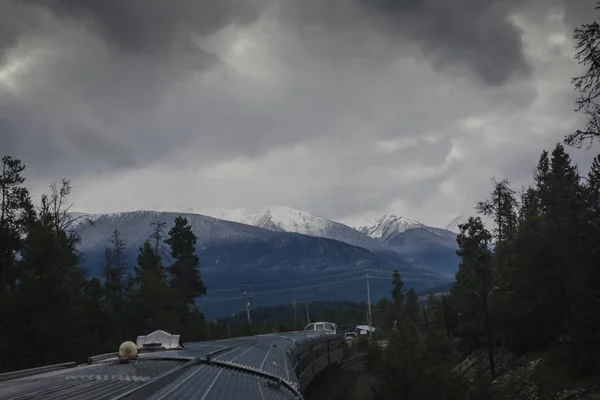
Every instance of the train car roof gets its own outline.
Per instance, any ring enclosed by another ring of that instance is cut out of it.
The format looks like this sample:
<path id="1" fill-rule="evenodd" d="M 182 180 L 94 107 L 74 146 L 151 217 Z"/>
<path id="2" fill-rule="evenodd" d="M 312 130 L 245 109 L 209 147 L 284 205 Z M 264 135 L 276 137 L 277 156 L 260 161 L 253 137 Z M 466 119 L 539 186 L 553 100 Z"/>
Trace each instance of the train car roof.
<path id="1" fill-rule="evenodd" d="M 244 399 L 301 399 L 299 385 L 290 356 L 301 346 L 332 338 L 321 331 L 299 331 L 285 333 L 226 339 L 214 341 L 189 343 L 182 349 L 158 351 L 139 354 L 139 358 L 135 361 L 124 364 L 119 363 L 116 354 L 92 357 L 89 364 L 75 366 L 74 363 L 4 374 L 0 374 L 0 400 L 5 400 L 22 397 L 50 399 L 79 399 L 94 400 L 115 398 L 129 393 L 137 398 L 160 399 L 196 398 L 215 399 L 240 398 L 242 394 Z"/>

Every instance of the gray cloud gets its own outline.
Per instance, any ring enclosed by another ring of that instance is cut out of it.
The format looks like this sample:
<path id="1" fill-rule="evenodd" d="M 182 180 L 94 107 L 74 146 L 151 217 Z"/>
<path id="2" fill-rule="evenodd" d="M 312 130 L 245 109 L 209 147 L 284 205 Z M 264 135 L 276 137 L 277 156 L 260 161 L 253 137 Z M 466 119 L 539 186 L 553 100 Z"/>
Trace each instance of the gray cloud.
<path id="1" fill-rule="evenodd" d="M 248 23 L 256 19 L 262 7 L 257 0 L 220 0 L 216 2 L 209 0 L 172 0 L 167 2 L 160 0 L 105 0 L 101 1 L 91 0 L 56 0 L 49 2 L 45 0 L 24 0 L 28 3 L 47 8 L 57 15 L 83 20 L 102 35 L 111 46 L 126 53 L 137 52 L 162 57 L 178 50 L 184 54 L 197 50 L 191 40 L 191 34 L 206 35 L 232 23 Z"/>
<path id="2" fill-rule="evenodd" d="M 564 10 L 567 29 L 588 16 L 591 8 L 584 0 L 528 0 L 455 1 L 450 5 L 431 0 L 182 1 L 134 0 L 122 1 L 32 0 L 0 3 L 0 129 L 0 148 L 24 160 L 35 183 L 68 175 L 78 186 L 76 201 L 89 210 L 148 208 L 160 203 L 166 207 L 247 207 L 255 210 L 276 202 L 338 218 L 382 209 L 434 220 L 450 219 L 487 192 L 489 175 L 503 175 L 516 180 L 527 180 L 541 148 L 551 146 L 575 124 L 569 80 L 575 65 L 561 56 L 570 44 L 547 45 L 547 35 L 561 33 L 564 27 L 548 18 L 554 6 Z M 526 27 L 511 23 L 513 15 L 525 18 Z M 155 195 L 154 185 L 171 188 Z"/>
<path id="3" fill-rule="evenodd" d="M 409 1 L 377 0 L 330 1 L 309 0 L 301 2 L 284 2 L 284 16 L 298 24 L 298 30 L 311 39 L 315 52 L 324 57 L 328 55 L 345 59 L 354 56 L 377 55 L 378 62 L 386 57 L 392 60 L 407 52 L 415 45 L 440 69 L 472 72 L 486 83 L 492 85 L 500 85 L 512 77 L 525 77 L 531 74 L 531 67 L 524 54 L 519 29 L 508 21 L 509 13 L 514 9 L 513 4 L 517 1 L 495 0 L 484 1 L 466 0 L 443 2 L 432 0 L 413 0 Z M 387 46 L 378 46 L 373 34 L 368 32 L 378 32 L 380 40 L 387 42 Z M 331 40 L 337 40 L 346 35 L 347 41 L 339 41 L 337 46 L 331 46 Z M 335 31 L 334 39 L 327 36 Z M 326 50 L 321 46 L 324 41 Z"/>

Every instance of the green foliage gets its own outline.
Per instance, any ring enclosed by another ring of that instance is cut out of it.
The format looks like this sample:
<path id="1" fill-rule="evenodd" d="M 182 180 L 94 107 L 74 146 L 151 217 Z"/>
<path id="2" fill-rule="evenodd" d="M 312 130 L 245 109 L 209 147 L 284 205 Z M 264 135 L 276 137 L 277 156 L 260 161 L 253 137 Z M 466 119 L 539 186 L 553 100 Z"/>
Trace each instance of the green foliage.
<path id="1" fill-rule="evenodd" d="M 195 253 L 195 249 L 197 238 L 194 234 L 186 218 L 178 217 L 174 220 L 174 225 L 169 232 L 169 236 L 165 242 L 171 247 L 171 255 L 175 261 L 169 268 L 171 279 L 170 285 L 172 293 L 176 298 L 176 300 L 188 307 L 192 307 L 196 298 L 206 294 L 206 289 L 200 277 L 199 267 L 199 258 Z"/>
<path id="2" fill-rule="evenodd" d="M 600 266 L 599 244 L 600 240 L 600 158 L 596 157 L 586 179 L 582 178 L 562 145 L 558 143 L 552 152 L 542 151 L 534 177 L 535 184 L 523 191 L 519 201 L 515 201 L 515 192 L 509 189 L 507 181 L 495 182 L 490 200 L 479 204 L 478 211 L 494 219 L 494 249 L 490 250 L 489 236 L 479 218 L 472 218 L 463 226 L 457 240 L 462 259 L 451 294 L 450 300 L 458 321 L 452 333 L 460 338 L 462 347 L 467 352 L 486 343 L 505 346 L 511 351 L 522 353 L 538 349 L 545 349 L 558 342 L 570 350 L 570 366 L 581 375 L 591 374 L 596 368 L 597 340 L 600 330 Z"/>
<path id="3" fill-rule="evenodd" d="M 372 351 L 371 357 L 380 359 L 371 362 L 373 370 L 380 382 L 380 388 L 375 394 L 375 399 L 464 399 L 464 390 L 460 378 L 451 372 L 452 347 L 449 339 L 438 331 L 423 334 L 409 317 L 402 316 L 397 325 L 397 329 L 388 341 L 387 348 L 382 353 Z"/>
<path id="4" fill-rule="evenodd" d="M 165 267 L 160 253 L 164 237 L 165 223 L 155 224 L 152 236 L 141 247 L 133 273 L 129 272 L 124 250 L 126 246 L 116 228 L 106 248 L 103 282 L 96 278 L 89 279 L 79 265 L 79 257 L 76 248 L 79 239 L 71 227 L 74 220 L 70 215 L 67 201 L 71 191 L 70 181 L 63 179 L 60 185 L 50 184 L 50 193 L 42 196 L 38 206 L 34 207 L 24 184 L 22 173 L 25 168 L 19 160 L 3 157 L 0 179 L 0 335 L 0 371 L 32 367 L 74 360 L 82 363 L 90 355 L 114 351 L 122 341 L 156 329 L 162 329 L 179 333 L 187 340 L 204 340 L 213 334 L 193 300 L 206 292 L 198 271 L 199 260 L 195 252 L 196 238 L 184 219 L 178 218 L 167 241 L 175 261 L 172 266 Z"/>

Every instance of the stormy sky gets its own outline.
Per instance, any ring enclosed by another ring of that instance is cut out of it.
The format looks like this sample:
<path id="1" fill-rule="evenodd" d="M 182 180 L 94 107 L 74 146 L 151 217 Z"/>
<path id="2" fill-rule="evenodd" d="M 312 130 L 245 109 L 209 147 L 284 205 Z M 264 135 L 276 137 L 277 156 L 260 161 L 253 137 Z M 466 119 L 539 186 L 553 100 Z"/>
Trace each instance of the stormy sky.
<path id="1" fill-rule="evenodd" d="M 49 181 L 70 178 L 75 187 L 71 200 L 79 211 L 102 212 L 153 209 L 214 213 L 220 208 L 259 211 L 268 205 L 285 205 L 335 219 L 354 220 L 390 212 L 442 227 L 459 214 L 471 215 L 475 202 L 486 198 L 491 188 L 489 177 L 508 178 L 518 187 L 529 182 L 541 150 L 551 148 L 583 123 L 573 108 L 576 95 L 569 80 L 580 71 L 573 57 L 572 29 L 597 17 L 591 0 L 169 0 L 0 0 L 0 153 L 24 160 L 29 188 L 37 196 L 47 190 Z M 598 147 L 571 153 L 585 171 Z"/>

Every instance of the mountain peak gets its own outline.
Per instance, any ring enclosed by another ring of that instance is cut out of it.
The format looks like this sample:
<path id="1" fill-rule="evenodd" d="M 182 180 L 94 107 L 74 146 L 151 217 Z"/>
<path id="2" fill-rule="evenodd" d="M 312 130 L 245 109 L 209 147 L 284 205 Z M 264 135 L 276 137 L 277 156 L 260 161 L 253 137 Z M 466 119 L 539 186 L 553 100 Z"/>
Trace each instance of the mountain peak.
<path id="1" fill-rule="evenodd" d="M 247 215 L 241 222 L 272 230 L 284 231 L 316 236 L 321 236 L 326 229 L 336 224 L 336 223 L 325 218 L 321 217 L 285 206 L 272 206 L 264 208 L 260 213 Z"/>
<path id="2" fill-rule="evenodd" d="M 425 226 L 417 221 L 404 217 L 398 216 L 391 214 L 385 214 L 382 216 L 368 219 L 362 226 L 354 227 L 359 231 L 373 238 L 385 240 L 391 236 L 408 230 Z"/>

